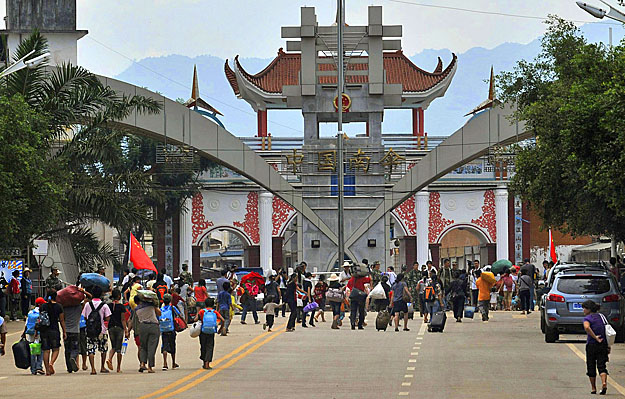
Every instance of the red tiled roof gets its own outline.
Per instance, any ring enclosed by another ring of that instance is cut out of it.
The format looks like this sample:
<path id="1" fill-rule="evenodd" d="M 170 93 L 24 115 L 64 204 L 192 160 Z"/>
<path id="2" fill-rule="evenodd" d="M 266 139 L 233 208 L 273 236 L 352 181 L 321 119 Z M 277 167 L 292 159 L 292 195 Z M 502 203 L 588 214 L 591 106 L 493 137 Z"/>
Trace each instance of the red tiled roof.
<path id="1" fill-rule="evenodd" d="M 452 62 L 443 70 L 442 61 L 439 57 L 437 66 L 434 72 L 427 72 L 415 65 L 400 51 L 383 53 L 387 84 L 403 84 L 403 92 L 421 92 L 429 90 L 446 78 L 453 69 L 457 61 L 457 56 L 453 54 Z M 298 85 L 301 66 L 301 53 L 285 53 L 281 48 L 278 52 L 278 56 L 262 71 L 253 75 L 244 70 L 236 56 L 235 59 L 236 66 L 246 80 L 265 92 L 278 94 L 282 92 L 282 85 Z M 240 93 L 235 74 L 226 61 L 225 70 L 227 78 L 236 95 Z M 367 70 L 369 65 L 358 61 L 359 57 L 352 57 L 348 65 L 348 70 Z M 368 76 L 359 75 L 357 76 L 346 76 L 346 83 L 368 83 Z M 336 76 L 319 76 L 319 84 L 336 84 Z M 337 69 L 334 64 L 318 64 L 319 70 L 324 71 Z"/>

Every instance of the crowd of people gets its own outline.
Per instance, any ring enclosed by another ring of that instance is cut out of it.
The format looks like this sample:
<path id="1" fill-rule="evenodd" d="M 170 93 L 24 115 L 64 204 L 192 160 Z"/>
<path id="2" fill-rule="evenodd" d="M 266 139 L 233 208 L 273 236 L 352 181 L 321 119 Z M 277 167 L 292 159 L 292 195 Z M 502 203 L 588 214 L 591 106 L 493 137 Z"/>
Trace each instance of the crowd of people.
<path id="1" fill-rule="evenodd" d="M 195 282 L 186 264 L 175 281 L 163 270 L 159 273 L 139 275 L 137 269 L 127 270 L 117 283 L 106 287 L 82 285 L 80 277 L 73 287 L 83 295 L 82 301 L 74 306 L 63 306 L 57 302 L 57 293 L 64 288 L 56 268 L 46 280 L 45 295 L 34 300 L 35 306 L 31 309 L 33 291 L 30 270 L 24 269 L 20 280 L 18 272 L 10 282 L 4 285 L 1 310 L 8 304 L 10 320 L 16 320 L 19 309 L 25 322 L 22 337 L 30 346 L 30 372 L 34 375 L 53 375 L 62 345 L 67 372 L 89 371 L 93 374 L 115 372 L 121 373 L 123 357 L 131 337 L 138 349 L 138 372 L 154 373 L 159 342 L 162 356 L 162 371 L 179 368 L 176 362 L 176 334 L 192 323 L 199 341 L 201 362 L 204 369 L 210 369 L 215 346 L 215 335 L 227 336 L 236 314 L 240 310 L 240 324 L 247 324 L 247 315 L 251 313 L 255 325 L 262 324 L 258 314 L 259 306 L 266 315 L 261 327 L 271 333 L 277 318 L 289 312 L 286 332 L 294 332 L 297 325 L 306 328 L 325 322 L 325 309 L 331 309 L 331 329 L 340 330 L 347 315 L 351 330 L 363 330 L 367 325 L 365 317 L 368 311 L 390 313 L 389 323 L 397 331 L 409 331 L 408 320 L 417 310 L 427 324 L 439 310 L 452 311 L 456 322 L 461 323 L 466 306 L 476 306 L 484 322 L 488 322 L 491 310 L 518 311 L 529 315 L 534 309 L 536 293 L 552 265 L 544 263 L 542 276 L 527 258 L 523 265 L 507 268 L 495 276 L 490 271 L 490 266 L 481 267 L 479 261 L 469 262 L 465 270 L 445 259 L 439 269 L 429 261 L 421 266 L 416 261 L 410 269 L 404 266 L 398 274 L 391 266 L 383 273 L 378 262 L 371 264 L 364 258 L 360 264 L 345 262 L 340 273 L 313 275 L 302 261 L 289 276 L 284 270 L 274 271 L 267 276 L 252 275 L 239 279 L 234 269 L 222 270 L 216 282 L 218 296 L 210 297 L 204 278 Z M 588 375 L 595 393 L 597 368 L 605 391 L 607 372 L 605 365 L 609 350 L 601 344 L 605 337 L 605 327 L 598 320 L 596 304 L 588 302 L 583 305 L 586 316 Z M 5 322 L 0 324 L 0 355 L 4 354 L 7 327 Z M 104 268 L 97 271 L 104 276 Z"/>

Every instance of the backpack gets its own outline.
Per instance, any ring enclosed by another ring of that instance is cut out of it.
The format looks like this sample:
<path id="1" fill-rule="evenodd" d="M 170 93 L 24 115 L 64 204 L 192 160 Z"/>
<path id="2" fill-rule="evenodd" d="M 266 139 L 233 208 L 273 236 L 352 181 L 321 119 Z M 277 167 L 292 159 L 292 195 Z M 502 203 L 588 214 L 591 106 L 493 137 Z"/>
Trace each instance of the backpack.
<path id="1" fill-rule="evenodd" d="M 159 318 L 159 327 L 161 332 L 170 332 L 174 331 L 174 327 L 173 312 L 171 305 L 164 305 L 161 309 L 161 315 Z"/>
<path id="2" fill-rule="evenodd" d="M 204 309 L 204 313 L 203 317 L 202 322 L 201 332 L 207 334 L 215 334 L 217 331 L 217 318 L 216 313 L 212 310 L 208 309 Z"/>
<path id="3" fill-rule="evenodd" d="M 340 290 L 342 289 L 334 288 L 329 288 L 326 292 L 326 299 L 331 302 L 336 302 L 340 303 L 342 302 L 344 298 L 344 293 Z"/>
<path id="4" fill-rule="evenodd" d="M 162 302 L 163 298 L 163 296 L 168 292 L 167 285 L 164 283 L 153 287 L 153 288 L 156 292 L 159 300 Z"/>
<path id="5" fill-rule="evenodd" d="M 20 294 L 20 287 L 19 283 L 16 278 L 13 278 L 10 283 L 10 292 L 15 295 Z"/>
<path id="6" fill-rule="evenodd" d="M 94 306 L 92 301 L 89 301 L 89 306 L 91 307 L 91 311 L 88 316 L 86 322 L 86 333 L 88 338 L 98 338 L 102 332 L 102 320 L 99 312 L 102 308 L 104 306 L 104 302 L 101 302 L 97 309 Z"/>
<path id="7" fill-rule="evenodd" d="M 28 313 L 26 323 L 25 333 L 27 334 L 34 335 L 36 331 L 35 330 L 36 323 L 39 317 L 39 312 L 38 308 L 35 308 Z"/>
<path id="8" fill-rule="evenodd" d="M 425 301 L 432 302 L 437 300 L 437 294 L 435 286 L 433 282 L 432 282 L 425 288 L 424 297 L 425 297 Z"/>
<path id="9" fill-rule="evenodd" d="M 50 325 L 50 319 L 48 311 L 41 308 L 39 312 L 39 315 L 35 323 L 35 330 L 40 331 L 46 330 Z M 46 309 L 48 306 L 48 304 L 46 304 Z"/>
<path id="10" fill-rule="evenodd" d="M 511 276 L 507 276 L 503 278 L 503 284 L 509 292 L 510 290 L 511 292 L 514 282 L 513 278 Z"/>

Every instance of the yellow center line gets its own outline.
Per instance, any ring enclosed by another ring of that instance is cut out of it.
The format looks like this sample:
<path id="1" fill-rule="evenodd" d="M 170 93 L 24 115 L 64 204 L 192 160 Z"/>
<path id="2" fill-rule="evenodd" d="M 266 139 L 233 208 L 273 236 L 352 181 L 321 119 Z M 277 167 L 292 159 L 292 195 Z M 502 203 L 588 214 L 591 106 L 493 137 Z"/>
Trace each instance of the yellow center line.
<path id="1" fill-rule="evenodd" d="M 201 374 L 209 372 L 204 369 L 199 369 L 194 372 L 152 393 L 142 396 L 138 399 L 145 399 L 159 395 L 172 389 Z M 232 357 L 258 341 L 266 337 L 267 335 L 266 333 L 262 333 L 253 339 L 242 345 L 238 347 L 234 350 L 220 358 L 212 362 L 213 366 L 217 366 L 224 361 Z M 277 328 L 281 329 L 287 325 L 285 324 Z"/>
<path id="2" fill-rule="evenodd" d="M 609 378 L 608 380 L 608 384 L 609 384 L 617 390 L 621 395 L 625 396 L 625 388 L 619 384 L 613 379 Z M 580 351 L 577 347 L 570 343 L 566 344 L 581 360 L 586 361 L 585 354 Z"/>
<path id="3" fill-rule="evenodd" d="M 177 395 L 190 389 L 215 375 L 220 372 L 230 367 L 239 361 L 252 353 L 262 346 L 266 344 L 277 337 L 285 332 L 284 330 L 273 332 L 268 338 L 258 343 L 236 357 L 230 360 L 225 364 L 221 367 L 212 370 L 205 375 L 176 390 L 169 393 L 158 398 L 163 399 L 171 397 Z"/>

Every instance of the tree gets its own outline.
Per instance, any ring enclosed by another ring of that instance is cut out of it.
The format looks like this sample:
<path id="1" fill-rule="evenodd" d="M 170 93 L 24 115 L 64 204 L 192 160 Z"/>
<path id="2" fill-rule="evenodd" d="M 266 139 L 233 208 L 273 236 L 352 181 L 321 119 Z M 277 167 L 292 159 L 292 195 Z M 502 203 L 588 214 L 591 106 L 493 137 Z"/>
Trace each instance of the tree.
<path id="1" fill-rule="evenodd" d="M 52 160 L 49 155 L 50 146 L 48 140 L 49 134 L 47 117 L 33 110 L 19 94 L 11 97 L 0 94 L 0 226 L 2 230 L 0 237 L 0 248 L 18 247 L 25 248 L 33 236 L 45 229 L 49 229 L 56 225 L 63 212 L 64 195 L 66 191 L 66 174 L 61 164 Z"/>
<path id="2" fill-rule="evenodd" d="M 500 99 L 515 103 L 518 107 L 516 117 L 535 133 L 535 141 L 519 149 L 516 160 L 516 173 L 511 182 L 511 190 L 529 202 L 543 220 L 545 227 L 549 226 L 574 235 L 613 235 L 622 240 L 625 236 L 625 91 L 625 48 L 622 44 L 611 49 L 601 44 L 589 43 L 573 24 L 553 16 L 547 21 L 548 29 L 542 40 L 542 51 L 533 62 L 519 61 L 513 71 L 500 74 L 497 79 Z"/>

